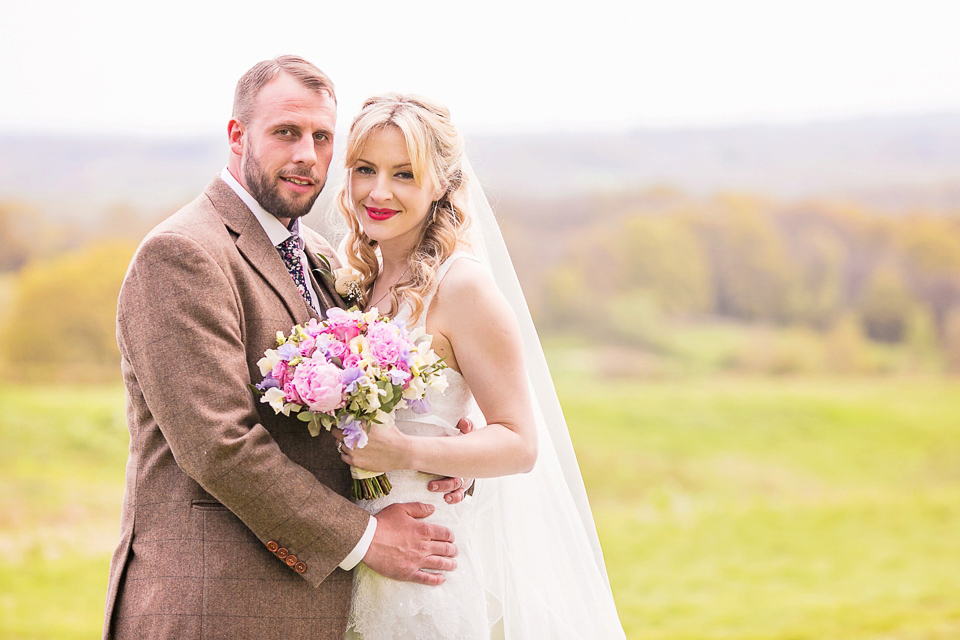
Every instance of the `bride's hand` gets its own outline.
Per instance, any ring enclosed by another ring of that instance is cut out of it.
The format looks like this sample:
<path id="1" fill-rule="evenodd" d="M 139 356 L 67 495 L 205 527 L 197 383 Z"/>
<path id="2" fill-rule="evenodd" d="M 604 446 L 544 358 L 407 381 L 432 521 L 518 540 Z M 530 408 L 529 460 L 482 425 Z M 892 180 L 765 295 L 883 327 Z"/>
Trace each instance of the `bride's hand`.
<path id="1" fill-rule="evenodd" d="M 338 441 L 338 448 L 342 460 L 351 466 L 368 471 L 383 472 L 411 468 L 410 457 L 412 442 L 412 438 L 404 434 L 391 422 L 386 424 L 375 424 L 368 430 L 368 440 L 365 446 L 361 448 L 351 449 L 345 444 L 342 430 L 334 428 L 331 432 Z"/>
<path id="2" fill-rule="evenodd" d="M 454 477 L 445 477 L 429 482 L 428 489 L 432 492 L 441 492 L 445 494 L 444 498 L 446 502 L 452 505 L 463 501 L 467 495 L 473 495 L 473 479 Z M 475 426 L 472 420 L 465 417 L 460 420 L 457 425 L 458 430 L 464 434 L 470 433 L 474 430 Z"/>

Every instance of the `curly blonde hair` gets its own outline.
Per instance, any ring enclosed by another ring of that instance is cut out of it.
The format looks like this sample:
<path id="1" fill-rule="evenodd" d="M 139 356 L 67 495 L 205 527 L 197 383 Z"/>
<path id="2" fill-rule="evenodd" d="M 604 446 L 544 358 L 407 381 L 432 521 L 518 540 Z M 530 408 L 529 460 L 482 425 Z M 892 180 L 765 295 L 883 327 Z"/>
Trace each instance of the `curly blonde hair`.
<path id="1" fill-rule="evenodd" d="M 349 228 L 345 241 L 348 263 L 362 275 L 363 305 L 367 304 L 380 268 L 375 250 L 376 243 L 363 232 L 350 193 L 350 172 L 360 156 L 364 145 L 371 135 L 390 126 L 397 127 L 404 136 L 416 183 L 421 186 L 433 180 L 443 194 L 433 205 L 421 231 L 420 237 L 410 259 L 406 278 L 390 287 L 389 294 L 395 313 L 405 301 L 412 309 L 411 320 L 415 322 L 424 311 L 424 298 L 435 286 L 437 269 L 459 246 L 466 243 L 466 234 L 470 221 L 465 205 L 466 181 L 462 166 L 464 150 L 463 138 L 452 124 L 448 109 L 417 96 L 392 93 L 369 98 L 351 125 L 348 137 L 346 155 L 347 179 L 337 198 L 337 207 Z"/>

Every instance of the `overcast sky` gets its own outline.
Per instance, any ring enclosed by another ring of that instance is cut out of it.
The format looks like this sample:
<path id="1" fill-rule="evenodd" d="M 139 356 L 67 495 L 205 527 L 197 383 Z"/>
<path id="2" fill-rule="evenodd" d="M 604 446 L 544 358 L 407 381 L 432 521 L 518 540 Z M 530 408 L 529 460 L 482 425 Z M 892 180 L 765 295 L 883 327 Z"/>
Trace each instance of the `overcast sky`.
<path id="1" fill-rule="evenodd" d="M 0 0 L 0 131 L 61 131 L 197 135 L 224 132 L 236 79 L 256 61 L 284 53 L 301 54 L 326 71 L 336 82 L 343 125 L 368 95 L 389 90 L 420 93 L 448 105 L 466 132 L 580 130 L 804 120 L 865 115 L 960 111 L 960 0 L 851 1 L 705 0 L 584 0 L 574 3 L 515 0 L 302 1 L 293 3 L 205 0 L 145 2 L 102 0 Z"/>

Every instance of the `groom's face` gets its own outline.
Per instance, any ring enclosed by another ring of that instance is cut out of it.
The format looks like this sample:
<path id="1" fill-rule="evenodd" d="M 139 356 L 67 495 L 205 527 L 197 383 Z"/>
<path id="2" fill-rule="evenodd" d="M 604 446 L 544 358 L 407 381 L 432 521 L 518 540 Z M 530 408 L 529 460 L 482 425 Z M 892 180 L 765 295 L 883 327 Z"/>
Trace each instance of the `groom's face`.
<path id="1" fill-rule="evenodd" d="M 231 133 L 231 144 L 240 146 L 242 181 L 244 186 L 263 208 L 284 222 L 308 213 L 323 188 L 332 154 L 336 114 L 335 102 L 329 95 L 316 93 L 288 74 L 282 73 L 261 89 L 256 98 L 253 113 L 248 123 L 238 123 L 237 134 Z"/>

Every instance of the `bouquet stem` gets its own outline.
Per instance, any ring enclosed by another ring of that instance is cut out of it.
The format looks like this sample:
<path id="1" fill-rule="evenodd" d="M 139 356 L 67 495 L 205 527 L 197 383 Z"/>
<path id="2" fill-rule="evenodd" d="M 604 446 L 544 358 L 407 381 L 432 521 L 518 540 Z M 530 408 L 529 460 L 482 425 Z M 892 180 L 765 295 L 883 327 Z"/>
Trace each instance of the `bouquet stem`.
<path id="1" fill-rule="evenodd" d="M 373 477 L 357 478 L 353 478 L 353 498 L 356 499 L 370 500 L 378 498 L 388 494 L 392 488 L 386 474 L 381 474 Z"/>

